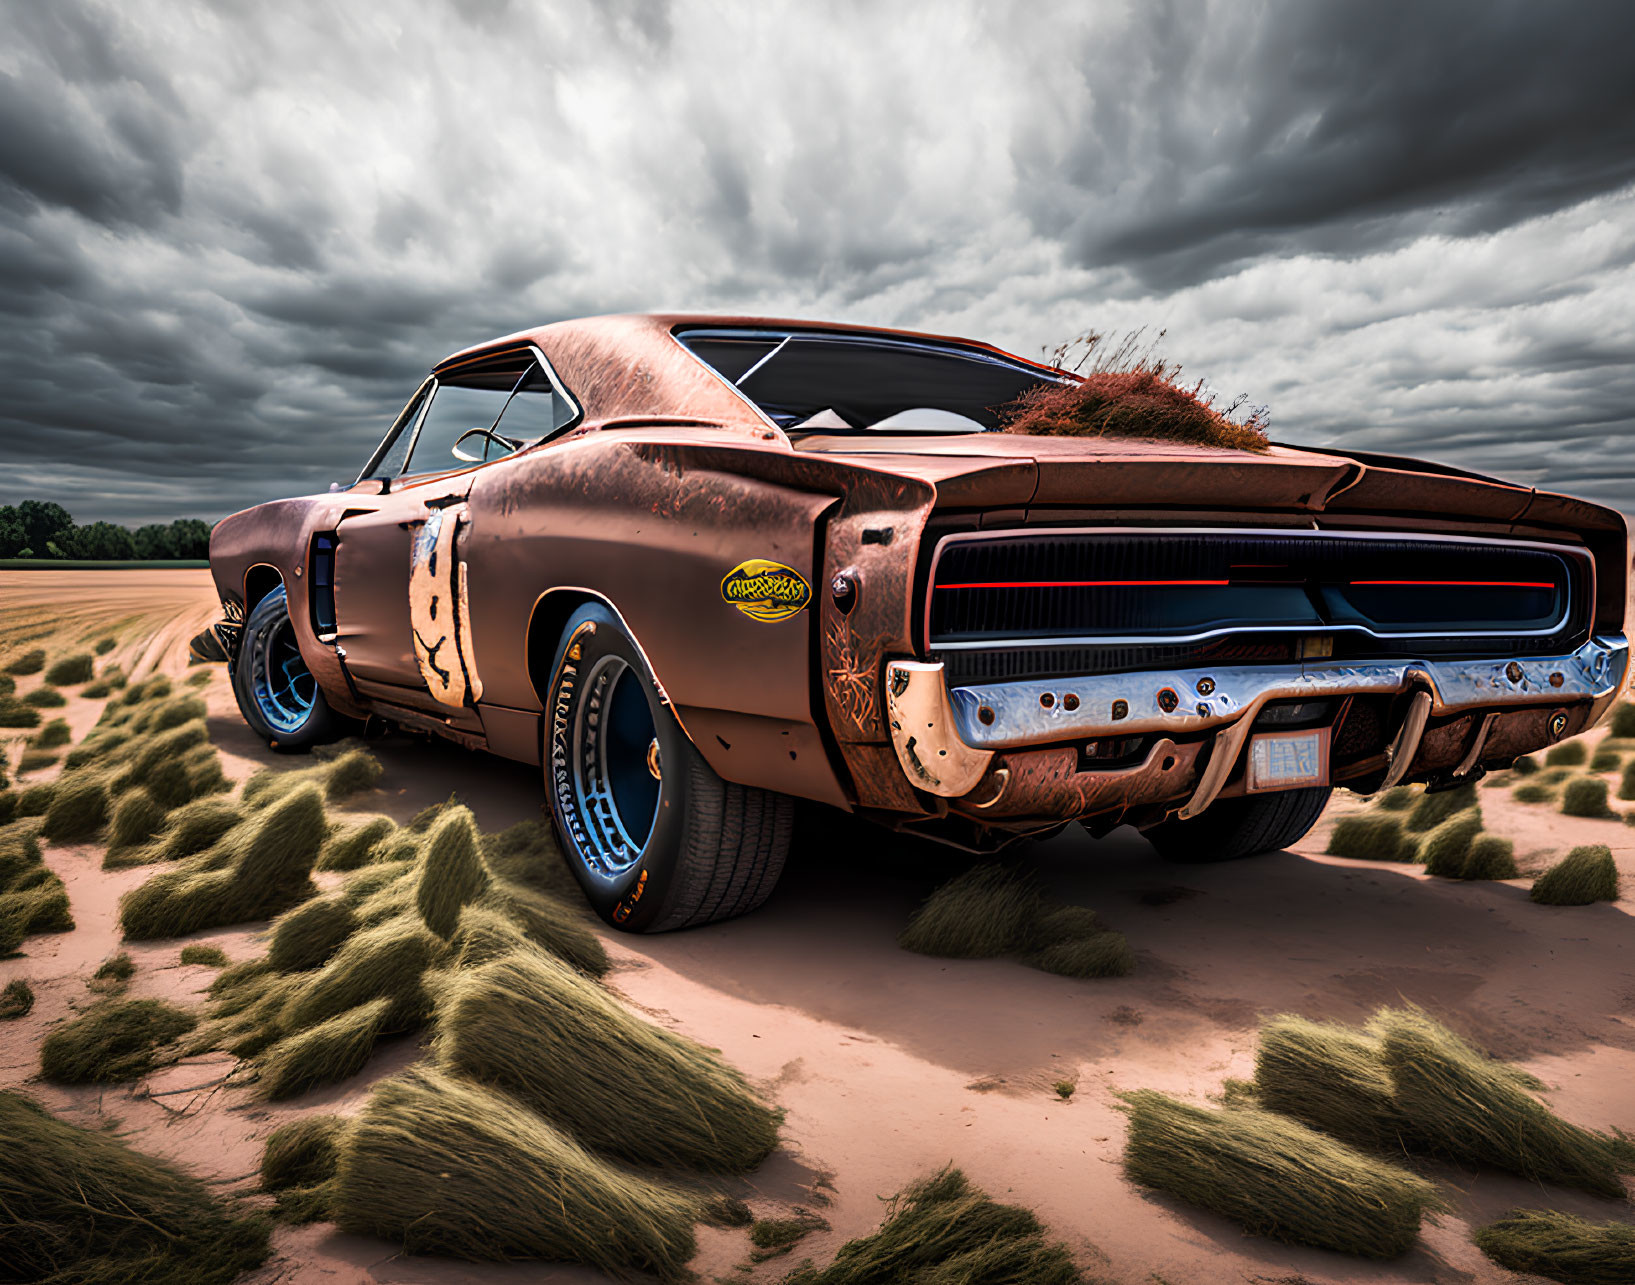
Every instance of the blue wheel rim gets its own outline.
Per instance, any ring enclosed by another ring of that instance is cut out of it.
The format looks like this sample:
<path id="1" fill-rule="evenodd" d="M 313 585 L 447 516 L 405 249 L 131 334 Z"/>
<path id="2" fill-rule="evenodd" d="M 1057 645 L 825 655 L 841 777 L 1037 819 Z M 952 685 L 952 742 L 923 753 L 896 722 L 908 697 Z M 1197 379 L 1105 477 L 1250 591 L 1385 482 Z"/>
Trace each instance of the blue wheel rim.
<path id="1" fill-rule="evenodd" d="M 250 673 L 252 693 L 258 712 L 274 731 L 290 735 L 299 731 L 311 715 L 317 696 L 317 684 L 301 656 L 290 620 L 285 616 L 274 628 L 259 635 L 254 641 Z"/>
<path id="2" fill-rule="evenodd" d="M 662 786 L 654 720 L 641 675 L 619 656 L 606 656 L 594 666 L 587 678 L 574 736 L 573 788 L 589 842 L 581 856 L 590 873 L 604 879 L 616 879 L 639 863 L 656 819 Z"/>

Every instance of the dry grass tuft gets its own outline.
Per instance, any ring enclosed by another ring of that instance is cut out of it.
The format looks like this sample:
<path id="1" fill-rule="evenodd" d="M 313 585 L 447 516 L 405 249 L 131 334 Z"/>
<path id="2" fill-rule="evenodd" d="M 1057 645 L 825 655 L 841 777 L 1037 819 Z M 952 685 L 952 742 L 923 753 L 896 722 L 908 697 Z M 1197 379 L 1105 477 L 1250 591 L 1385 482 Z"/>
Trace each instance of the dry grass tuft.
<path id="1" fill-rule="evenodd" d="M 1391 1153 L 1409 1150 L 1411 1129 L 1395 1103 L 1393 1082 L 1383 1062 L 1379 1038 L 1369 1032 L 1336 1023 L 1312 1021 L 1292 1014 L 1275 1017 L 1261 1024 L 1253 1089 L 1255 1102 L 1267 1109 L 1285 1115 L 1350 1145 L 1377 1152 Z"/>
<path id="2" fill-rule="evenodd" d="M 1281 1114 L 1244 1105 L 1213 1110 L 1191 1106 L 1150 1089 L 1123 1094 L 1130 1121 L 1124 1159 L 1125 1171 L 1133 1181 L 1162 1190 L 1234 1220 L 1254 1234 L 1381 1259 L 1397 1257 L 1413 1247 L 1424 1214 L 1446 1208 L 1434 1186 L 1413 1173 L 1352 1148 Z"/>
<path id="3" fill-rule="evenodd" d="M 8 983 L 0 994 L 0 1021 L 24 1017 L 32 1010 L 35 1000 L 33 989 L 27 980 L 19 978 Z"/>
<path id="4" fill-rule="evenodd" d="M 292 771 L 267 768 L 258 772 L 246 782 L 240 795 L 245 806 L 252 808 L 266 807 L 311 784 L 321 788 L 326 799 L 334 801 L 374 788 L 385 772 L 377 757 L 364 750 L 355 748 L 334 759 L 308 768 Z"/>
<path id="5" fill-rule="evenodd" d="M 1479 808 L 1471 808 L 1454 814 L 1431 831 L 1422 842 L 1419 854 L 1428 874 L 1452 878 L 1462 877 L 1473 843 L 1482 830 L 1483 819 Z"/>
<path id="6" fill-rule="evenodd" d="M 689 1167 L 714 1172 L 746 1172 L 775 1148 L 781 1113 L 759 1101 L 739 1074 L 702 1046 L 637 1018 L 601 987 L 542 951 L 518 952 L 447 978 L 438 993 L 435 1052 L 443 1068 L 511 1093 L 569 1131 L 585 1146 L 640 1164 Z M 643 1084 L 642 1127 L 631 1128 L 628 1084 Z"/>
<path id="7" fill-rule="evenodd" d="M 271 1046 L 259 1059 L 259 1090 L 269 1099 L 278 1100 L 296 1096 L 315 1086 L 344 1080 L 364 1068 L 394 1004 L 392 999 L 380 998 L 349 1010 L 288 1037 Z"/>
<path id="8" fill-rule="evenodd" d="M 327 962 L 359 925 L 351 907 L 341 897 L 329 896 L 310 900 L 284 913 L 275 920 L 271 930 L 267 961 L 274 970 L 286 973 L 315 969 Z"/>
<path id="9" fill-rule="evenodd" d="M 88 1285 L 224 1285 L 260 1265 L 269 1254 L 268 1221 L 216 1197 L 205 1184 L 168 1164 L 135 1151 L 110 1133 L 87 1130 L 58 1120 L 22 1094 L 0 1090 L 0 1206 L 7 1214 L 0 1226 L 0 1260 L 6 1280 Z"/>
<path id="10" fill-rule="evenodd" d="M 479 851 L 480 838 L 470 810 L 462 807 L 450 810 L 440 818 L 429 833 L 421 859 L 421 867 L 416 889 L 416 905 L 422 918 L 430 929 L 445 940 L 453 936 L 463 908 L 477 900 L 491 883 L 491 876 Z"/>
<path id="11" fill-rule="evenodd" d="M 1546 767 L 1557 766 L 1573 767 L 1583 765 L 1587 758 L 1587 750 L 1584 742 L 1577 740 L 1569 740 L 1550 747 L 1546 752 L 1544 761 Z"/>
<path id="12" fill-rule="evenodd" d="M 201 944 L 196 944 L 183 947 L 178 958 L 181 965 L 193 965 L 223 968 L 229 964 L 229 958 L 220 947 Z"/>
<path id="13" fill-rule="evenodd" d="M 35 688 L 24 695 L 22 699 L 25 704 L 37 709 L 44 708 L 59 708 L 65 706 L 67 701 L 60 691 L 48 685 Z"/>
<path id="14" fill-rule="evenodd" d="M 268 1138 L 260 1165 L 260 1175 L 263 1188 L 268 1191 L 315 1186 L 335 1177 L 341 1149 L 349 1124 L 341 1117 L 333 1115 L 316 1115 L 304 1117 L 276 1129 Z"/>
<path id="15" fill-rule="evenodd" d="M 141 850 L 139 860 L 133 853 L 112 864 L 123 865 L 177 861 L 208 850 L 246 818 L 238 804 L 228 799 L 211 796 L 197 799 L 173 810 L 169 815 L 165 827 L 151 844 Z M 111 864 L 105 860 L 105 868 Z"/>
<path id="16" fill-rule="evenodd" d="M 29 705 L 9 697 L 0 699 L 0 728 L 32 728 L 39 726 L 40 718 L 38 711 Z"/>
<path id="17" fill-rule="evenodd" d="M 315 868 L 321 871 L 351 871 L 367 865 L 377 859 L 384 844 L 395 832 L 396 827 L 387 817 L 377 817 L 346 830 L 327 841 L 319 856 Z"/>
<path id="18" fill-rule="evenodd" d="M 1497 1222 L 1476 1229 L 1473 1237 L 1478 1247 L 1497 1264 L 1511 1271 L 1545 1277 L 1569 1285 L 1626 1285 L 1635 1279 L 1635 1225 L 1625 1222 L 1593 1223 L 1569 1213 L 1538 1210 L 1516 1210 Z"/>
<path id="19" fill-rule="evenodd" d="M 350 1127 L 332 1186 L 333 1215 L 342 1230 L 387 1238 L 409 1251 L 480 1261 L 527 1258 L 582 1263 L 616 1275 L 646 1270 L 666 1280 L 684 1280 L 695 1247 L 693 1224 L 702 1212 L 699 1200 L 643 1178 L 618 1171 L 507 1097 L 430 1071 L 417 1070 L 381 1083 Z"/>
<path id="20" fill-rule="evenodd" d="M 1556 797 L 1558 791 L 1556 786 L 1541 780 L 1524 782 L 1514 787 L 1511 793 L 1512 799 L 1517 802 L 1527 804 L 1552 802 Z"/>
<path id="21" fill-rule="evenodd" d="M 1602 901 L 1616 901 L 1620 894 L 1620 875 L 1609 847 L 1603 843 L 1576 847 L 1536 880 L 1531 891 L 1531 900 L 1540 904 L 1570 906 L 1586 905 Z"/>
<path id="22" fill-rule="evenodd" d="M 1617 1199 L 1627 1196 L 1618 1171 L 1632 1159 L 1616 1140 L 1578 1127 L 1558 1118 L 1525 1089 L 1530 1079 L 1509 1066 L 1491 1061 L 1417 1009 L 1383 1009 L 1370 1024 L 1381 1040 L 1381 1056 L 1394 1084 L 1395 1102 L 1421 1145 L 1433 1153 L 1456 1161 L 1491 1165 L 1536 1181 L 1569 1186 Z"/>
<path id="23" fill-rule="evenodd" d="M 961 1171 L 950 1167 L 903 1190 L 887 1204 L 885 1221 L 876 1233 L 843 1244 L 832 1263 L 820 1270 L 808 1264 L 785 1278 L 785 1285 L 988 1285 L 1079 1285 L 1082 1279 L 1066 1246 L 1049 1240 L 1034 1214 L 1022 1207 L 999 1204 L 970 1184 Z"/>
<path id="24" fill-rule="evenodd" d="M 278 1017 L 284 1033 L 294 1033 L 381 997 L 392 1001 L 382 1029 L 396 1032 L 420 1025 L 430 1013 L 430 1001 L 421 982 L 424 972 L 441 959 L 446 947 L 413 916 L 403 915 L 352 934 L 321 970 L 299 979 L 297 988 Z"/>
<path id="25" fill-rule="evenodd" d="M 797 1210 L 793 1217 L 753 1220 L 749 1230 L 752 1249 L 751 1262 L 758 1263 L 787 1254 L 805 1237 L 815 1231 L 829 1229 L 829 1223 L 819 1216 L 804 1210 Z"/>
<path id="26" fill-rule="evenodd" d="M 47 723 L 30 739 L 29 744 L 36 749 L 45 750 L 55 749 L 70 742 L 73 736 L 66 719 L 56 718 Z"/>
<path id="27" fill-rule="evenodd" d="M 1588 770 L 1597 773 L 1617 771 L 1623 766 L 1623 755 L 1617 750 L 1603 746 L 1594 751 L 1589 761 Z"/>
<path id="28" fill-rule="evenodd" d="M 27 936 L 39 933 L 69 931 L 74 927 L 66 891 L 61 879 L 44 865 L 38 841 L 28 821 L 9 824 L 0 830 L 0 957 L 17 952 Z"/>
<path id="29" fill-rule="evenodd" d="M 1028 948 L 1023 955 L 1024 962 L 1044 972 L 1078 978 L 1094 978 L 1126 975 L 1134 969 L 1134 954 L 1123 934 L 1105 929 L 1092 909 L 1078 906 L 1063 906 L 1038 917 L 1028 928 Z"/>
<path id="30" fill-rule="evenodd" d="M 550 894 L 576 908 L 584 906 L 582 893 L 562 854 L 549 825 L 536 821 L 525 821 L 483 838 L 483 855 L 491 870 L 502 879 L 532 887 Z"/>
<path id="31" fill-rule="evenodd" d="M 88 988 L 97 993 L 111 995 L 123 993 L 136 970 L 129 953 L 122 952 L 102 962 L 87 983 Z"/>
<path id="32" fill-rule="evenodd" d="M 1585 776 L 1569 780 L 1563 788 L 1561 810 L 1564 815 L 1590 818 L 1615 819 L 1618 814 L 1608 806 L 1608 783 L 1596 777 Z"/>
<path id="33" fill-rule="evenodd" d="M 1620 702 L 1613 707 L 1608 718 L 1609 734 L 1615 738 L 1635 738 L 1635 702 L 1626 700 Z"/>
<path id="34" fill-rule="evenodd" d="M 948 958 L 991 958 L 1009 953 L 1025 940 L 1029 926 L 1039 914 L 1042 895 L 1032 883 L 1005 866 L 989 863 L 978 865 L 938 887 L 911 918 L 898 939 L 900 946 L 916 953 Z"/>
<path id="35" fill-rule="evenodd" d="M 121 898 L 121 925 L 131 939 L 177 936 L 200 929 L 263 919 L 305 900 L 316 891 L 310 880 L 310 869 L 328 829 L 318 790 L 309 788 L 295 792 L 252 822 L 235 828 L 209 849 L 153 877 Z"/>
<path id="36" fill-rule="evenodd" d="M 52 1029 L 41 1047 L 41 1076 L 57 1084 L 116 1083 L 140 1078 L 156 1065 L 156 1050 L 192 1030 L 196 1024 L 194 1016 L 153 999 L 103 1001 L 68 1023 Z"/>
<path id="37" fill-rule="evenodd" d="M 1353 859 L 1395 862 L 1412 862 L 1417 856 L 1418 845 L 1415 840 L 1404 833 L 1401 820 L 1389 812 L 1368 812 L 1340 817 L 1335 823 L 1326 849 L 1327 853 Z"/>
<path id="38" fill-rule="evenodd" d="M 36 648 L 23 653 L 5 665 L 3 673 L 13 676 L 24 676 L 40 672 L 46 664 L 46 655 L 43 649 Z"/>
<path id="39" fill-rule="evenodd" d="M 483 906 L 468 906 L 462 911 L 457 928 L 450 941 L 457 967 L 463 969 L 475 968 L 520 950 L 525 950 L 532 946 L 531 940 L 511 917 Z"/>
<path id="40" fill-rule="evenodd" d="M 20 775 L 40 770 L 56 763 L 58 757 L 55 752 L 31 747 L 25 749 L 19 758 L 16 769 Z"/>
<path id="41" fill-rule="evenodd" d="M 1635 758 L 1632 758 L 1624 767 L 1621 775 L 1617 797 L 1624 800 L 1635 800 Z"/>
<path id="42" fill-rule="evenodd" d="M 590 976 L 601 977 L 608 972 L 611 962 L 601 941 L 587 925 L 586 917 L 580 910 L 532 888 L 496 880 L 477 904 L 512 919 L 531 941 Z"/>
<path id="43" fill-rule="evenodd" d="M 146 844 L 163 827 L 167 814 L 146 789 L 137 787 L 124 794 L 115 805 L 109 825 L 108 847 L 104 860 L 104 868 L 118 868 L 117 853 Z"/>
<path id="44" fill-rule="evenodd" d="M 72 686 L 88 683 L 92 679 L 94 671 L 93 657 L 88 653 L 78 653 L 57 659 L 45 672 L 44 681 L 55 686 Z"/>
<path id="45" fill-rule="evenodd" d="M 1481 808 L 1468 808 L 1439 824 L 1419 845 L 1419 858 L 1426 868 L 1427 875 L 1438 875 L 1453 881 L 1463 875 L 1465 864 L 1470 856 L 1470 847 L 1481 832 Z"/>
<path id="46" fill-rule="evenodd" d="M 1540 768 L 1537 760 L 1526 754 L 1515 759 L 1510 766 L 1509 770 L 1518 776 L 1530 775 L 1538 772 Z"/>
<path id="47" fill-rule="evenodd" d="M 64 760 L 65 768 L 76 769 L 108 758 L 131 740 L 130 732 L 117 728 L 99 728 L 92 731 L 81 743 L 72 750 Z"/>
<path id="48" fill-rule="evenodd" d="M 56 782 L 49 804 L 45 810 L 41 833 L 50 840 L 61 842 L 83 841 L 94 837 L 108 819 L 109 799 L 107 787 L 100 778 L 72 774 Z"/>
<path id="49" fill-rule="evenodd" d="M 1447 790 L 1422 794 L 1410 812 L 1405 824 L 1406 831 L 1417 833 L 1432 830 L 1457 813 L 1476 806 L 1477 798 L 1475 785 L 1461 785 Z"/>
<path id="50" fill-rule="evenodd" d="M 1483 833 L 1477 836 L 1471 846 L 1458 878 L 1474 881 L 1494 881 L 1518 878 L 1520 874 L 1514 859 L 1514 846 L 1512 841 L 1497 835 Z"/>
<path id="51" fill-rule="evenodd" d="M 1078 384 L 1039 383 L 1001 411 L 1005 432 L 1029 435 L 1131 438 L 1168 441 L 1262 453 L 1269 449 L 1263 410 L 1240 422 L 1219 410 L 1201 382 L 1189 389 L 1172 381 L 1180 369 L 1159 361 L 1144 361 L 1133 370 L 1094 370 Z"/>

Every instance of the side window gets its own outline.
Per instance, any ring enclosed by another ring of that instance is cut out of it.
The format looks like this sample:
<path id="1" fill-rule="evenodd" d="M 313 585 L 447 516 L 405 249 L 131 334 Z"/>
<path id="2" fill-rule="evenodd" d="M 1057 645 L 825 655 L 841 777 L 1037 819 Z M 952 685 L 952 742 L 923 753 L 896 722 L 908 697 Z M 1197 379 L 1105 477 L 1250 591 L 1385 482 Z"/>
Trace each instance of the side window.
<path id="1" fill-rule="evenodd" d="M 430 394 L 432 383 L 428 380 L 416 393 L 397 418 L 373 456 L 360 475 L 359 480 L 367 478 L 393 478 L 403 471 L 414 436 L 415 423 Z"/>
<path id="2" fill-rule="evenodd" d="M 419 474 L 469 467 L 471 461 L 454 453 L 460 438 L 474 428 L 488 429 L 500 415 L 515 381 L 514 374 L 512 381 L 503 388 L 469 386 L 464 384 L 440 383 L 420 424 L 406 473 Z M 469 438 L 459 448 L 466 455 L 482 458 L 483 439 Z"/>
<path id="3" fill-rule="evenodd" d="M 557 392 L 543 370 L 537 364 L 531 367 L 506 406 L 495 431 L 504 437 L 519 444 L 534 442 L 551 435 L 571 421 L 576 411 L 563 396 Z M 488 458 L 494 458 L 503 448 L 491 444 Z"/>

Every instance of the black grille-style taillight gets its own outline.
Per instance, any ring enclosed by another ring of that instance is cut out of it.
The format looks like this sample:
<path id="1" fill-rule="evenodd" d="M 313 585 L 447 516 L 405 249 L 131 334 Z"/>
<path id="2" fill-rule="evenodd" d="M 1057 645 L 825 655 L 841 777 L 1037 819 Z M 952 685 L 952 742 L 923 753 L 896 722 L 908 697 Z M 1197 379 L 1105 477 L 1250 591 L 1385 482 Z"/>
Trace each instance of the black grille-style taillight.
<path id="1" fill-rule="evenodd" d="M 1005 658 L 1002 668 L 1040 673 L 1047 649 L 1058 653 L 1042 669 L 1099 673 L 1121 651 L 1140 651 L 1146 667 L 1183 661 L 1187 651 L 1203 657 L 1229 643 L 1269 659 L 1305 637 L 1334 638 L 1335 656 L 1396 652 L 1514 654 L 1515 648 L 1564 643 L 1585 632 L 1593 571 L 1588 555 L 1579 550 L 1471 540 L 1326 532 L 1130 531 L 1046 531 L 950 537 L 938 549 L 929 590 L 925 634 L 930 651 L 963 670 L 981 670 L 976 656 Z"/>

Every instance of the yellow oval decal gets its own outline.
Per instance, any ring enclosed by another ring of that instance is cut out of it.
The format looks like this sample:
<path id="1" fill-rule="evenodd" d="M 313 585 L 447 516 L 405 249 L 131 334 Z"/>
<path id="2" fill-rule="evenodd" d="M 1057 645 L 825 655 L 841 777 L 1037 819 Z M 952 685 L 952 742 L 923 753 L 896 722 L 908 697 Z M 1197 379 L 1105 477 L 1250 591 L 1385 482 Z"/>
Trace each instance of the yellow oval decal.
<path id="1" fill-rule="evenodd" d="M 752 559 L 741 563 L 725 576 L 721 584 L 721 593 L 724 600 L 757 621 L 772 622 L 786 619 L 798 613 L 808 604 L 811 594 L 810 586 L 800 574 L 788 566 L 763 559 Z"/>

